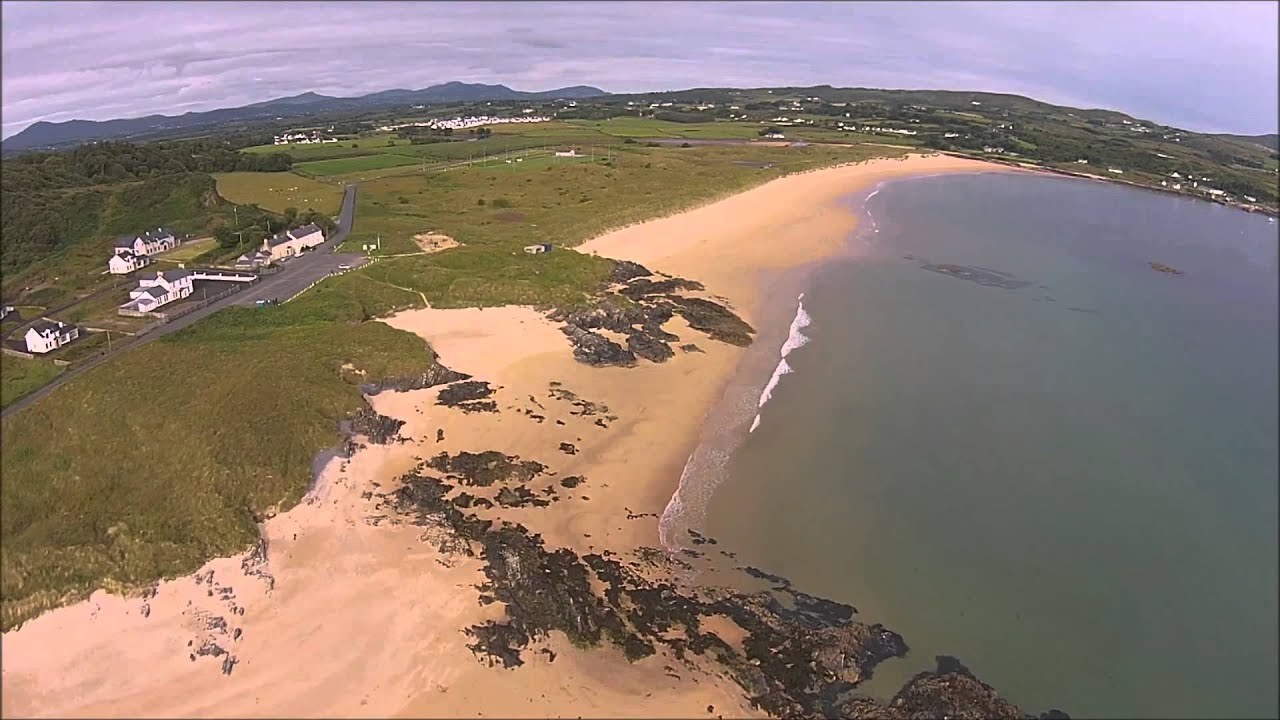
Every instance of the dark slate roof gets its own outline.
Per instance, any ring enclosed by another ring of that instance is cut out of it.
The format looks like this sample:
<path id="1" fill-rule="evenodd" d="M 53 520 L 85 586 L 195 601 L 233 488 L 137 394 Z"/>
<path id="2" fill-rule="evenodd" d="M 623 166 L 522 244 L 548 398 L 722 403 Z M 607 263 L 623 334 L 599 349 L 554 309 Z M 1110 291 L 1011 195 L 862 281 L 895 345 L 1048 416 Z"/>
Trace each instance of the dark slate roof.
<path id="1" fill-rule="evenodd" d="M 167 237 L 174 236 L 174 233 L 170 230 L 163 228 L 158 228 L 155 230 L 150 230 L 142 234 L 143 237 L 153 241 L 156 240 Z"/>
<path id="2" fill-rule="evenodd" d="M 174 269 L 170 270 L 161 271 L 158 275 L 167 281 L 172 282 L 191 275 L 192 271 L 185 269 Z"/>
<path id="3" fill-rule="evenodd" d="M 133 247 L 137 236 L 132 235 L 120 235 L 114 244 L 114 247 Z"/>
<path id="4" fill-rule="evenodd" d="M 58 324 L 54 322 L 43 319 L 34 323 L 30 328 L 35 330 L 42 335 L 55 334 L 59 332 L 60 328 Z"/>
<path id="5" fill-rule="evenodd" d="M 280 233 L 266 240 L 268 247 L 276 247 L 294 239 L 286 233 Z"/>
<path id="6" fill-rule="evenodd" d="M 131 251 L 127 251 L 118 253 L 112 257 L 118 257 L 122 258 L 126 260 L 136 259 L 137 255 L 136 257 Z"/>
<path id="7" fill-rule="evenodd" d="M 142 288 L 141 292 L 151 296 L 157 300 L 167 294 L 167 291 L 159 287 L 151 286 L 153 287 Z"/>
<path id="8" fill-rule="evenodd" d="M 295 238 L 305 236 L 317 232 L 322 232 L 321 228 L 313 223 L 295 229 L 288 232 Z"/>

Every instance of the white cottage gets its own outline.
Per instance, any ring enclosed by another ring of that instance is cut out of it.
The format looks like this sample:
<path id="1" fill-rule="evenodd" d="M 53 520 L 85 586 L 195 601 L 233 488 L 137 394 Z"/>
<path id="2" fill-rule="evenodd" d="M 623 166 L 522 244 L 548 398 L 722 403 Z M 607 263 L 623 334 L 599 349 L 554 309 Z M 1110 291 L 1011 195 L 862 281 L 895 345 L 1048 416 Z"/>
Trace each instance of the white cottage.
<path id="1" fill-rule="evenodd" d="M 319 245 L 324 242 L 323 230 L 314 224 L 310 224 L 281 233 L 264 240 L 261 250 L 270 254 L 271 260 L 279 260 L 300 254 L 305 250 Z"/>
<path id="2" fill-rule="evenodd" d="M 164 305 L 193 294 L 193 279 L 189 270 L 179 269 L 152 273 L 140 278 L 138 287 L 130 291 L 130 301 L 120 306 L 120 311 L 151 312 Z"/>
<path id="3" fill-rule="evenodd" d="M 59 321 L 51 321 L 46 318 L 42 319 L 29 328 L 24 338 L 28 352 L 44 354 L 59 348 L 78 338 L 79 334 L 79 328 Z"/>
<path id="4" fill-rule="evenodd" d="M 145 255 L 135 255 L 130 249 L 122 252 L 118 252 L 111 257 L 108 262 L 108 268 L 110 273 L 120 275 L 127 274 L 147 265 L 152 262 L 151 258 Z"/>
<path id="5" fill-rule="evenodd" d="M 124 235 L 119 237 L 114 245 L 114 254 L 130 253 L 139 256 L 151 255 L 173 249 L 181 242 L 172 231 L 164 228 L 158 228 L 140 234 Z"/>

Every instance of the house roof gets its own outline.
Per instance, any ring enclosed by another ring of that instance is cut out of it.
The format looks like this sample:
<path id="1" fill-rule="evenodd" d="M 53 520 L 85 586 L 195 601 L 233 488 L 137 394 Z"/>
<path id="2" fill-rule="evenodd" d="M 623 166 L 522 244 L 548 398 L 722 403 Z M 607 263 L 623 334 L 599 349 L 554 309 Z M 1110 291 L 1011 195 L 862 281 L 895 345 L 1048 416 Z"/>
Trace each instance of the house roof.
<path id="1" fill-rule="evenodd" d="M 318 232 L 322 232 L 320 227 L 313 223 L 290 230 L 288 233 L 295 238 L 301 237 Z"/>
<path id="2" fill-rule="evenodd" d="M 141 293 L 149 295 L 153 298 L 159 299 L 168 293 L 162 288 L 153 286 L 140 289 Z"/>
<path id="3" fill-rule="evenodd" d="M 188 276 L 192 275 L 192 271 L 185 269 L 172 269 L 159 272 L 158 276 L 170 282 L 176 281 Z"/>
<path id="4" fill-rule="evenodd" d="M 156 240 L 174 236 L 174 234 L 171 230 L 164 228 L 158 228 L 154 230 L 149 230 L 142 234 L 142 237 L 152 240 Z"/>
<path id="5" fill-rule="evenodd" d="M 137 236 L 131 235 L 120 235 L 114 243 L 114 247 L 131 248 L 134 244 Z"/>
<path id="6" fill-rule="evenodd" d="M 291 241 L 295 239 L 287 233 L 280 233 L 267 239 L 266 243 L 268 247 L 276 247 Z"/>
<path id="7" fill-rule="evenodd" d="M 34 330 L 41 335 L 57 334 L 62 329 L 63 325 L 57 322 L 41 319 L 33 324 L 30 329 Z"/>

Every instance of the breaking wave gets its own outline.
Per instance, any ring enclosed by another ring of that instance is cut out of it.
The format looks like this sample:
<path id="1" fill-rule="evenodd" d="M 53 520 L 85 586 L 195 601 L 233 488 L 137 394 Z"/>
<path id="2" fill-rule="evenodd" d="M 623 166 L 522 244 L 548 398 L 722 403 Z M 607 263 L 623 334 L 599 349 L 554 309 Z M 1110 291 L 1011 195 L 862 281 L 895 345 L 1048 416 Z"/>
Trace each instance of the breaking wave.
<path id="1" fill-rule="evenodd" d="M 788 336 L 780 351 L 780 360 L 760 396 L 757 405 L 757 409 L 762 409 L 771 398 L 773 392 L 783 375 L 794 372 L 786 360 L 787 356 L 794 350 L 808 343 L 808 337 L 802 333 L 803 329 L 811 324 L 811 319 L 804 307 L 803 300 L 804 296 L 802 292 L 798 298 L 798 305 L 797 312 L 790 326 Z M 748 432 L 753 432 L 759 427 L 761 420 L 760 412 L 758 410 Z"/>

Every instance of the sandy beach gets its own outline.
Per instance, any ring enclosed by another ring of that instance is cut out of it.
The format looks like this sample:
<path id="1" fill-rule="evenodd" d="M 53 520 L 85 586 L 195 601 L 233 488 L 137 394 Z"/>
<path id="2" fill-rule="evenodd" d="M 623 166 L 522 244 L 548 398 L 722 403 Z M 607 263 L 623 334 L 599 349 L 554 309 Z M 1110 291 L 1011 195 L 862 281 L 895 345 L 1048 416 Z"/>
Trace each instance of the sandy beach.
<path id="1" fill-rule="evenodd" d="M 658 545 L 657 518 L 670 498 L 705 418 L 746 349 L 711 340 L 676 317 L 664 327 L 703 352 L 677 352 L 668 362 L 598 368 L 576 362 L 558 325 L 530 307 L 405 311 L 385 321 L 428 340 L 444 365 L 491 384 L 498 412 L 469 412 L 436 404 L 439 387 L 371 396 L 374 411 L 402 421 L 402 442 L 362 447 L 351 458 L 332 461 L 303 504 L 264 523 L 265 551 L 211 561 L 198 574 L 161 583 L 146 597 L 120 598 L 101 591 L 85 601 L 43 615 L 2 638 L 4 716 L 471 716 L 741 717 L 758 715 L 739 688 L 709 667 L 690 674 L 663 651 L 632 664 L 613 648 L 581 650 L 554 634 L 517 669 L 490 668 L 469 651 L 463 628 L 502 616 L 501 603 L 481 604 L 475 586 L 484 581 L 480 559 L 444 555 L 414 526 L 389 509 L 381 496 L 422 459 L 441 453 L 495 451 L 542 463 L 559 499 L 548 507 L 495 508 L 492 516 L 519 523 L 540 534 L 547 545 L 587 553 Z M 698 209 L 609 232 L 577 250 L 641 263 L 652 270 L 698 281 L 755 326 L 761 315 L 761 274 L 856 250 L 846 243 L 856 218 L 838 199 L 884 180 L 908 176 L 1014 170 L 951 156 L 933 155 L 861 163 L 788 176 Z M 568 475 L 586 478 L 570 491 L 555 483 Z M 604 409 L 584 414 L 574 398 Z"/>

